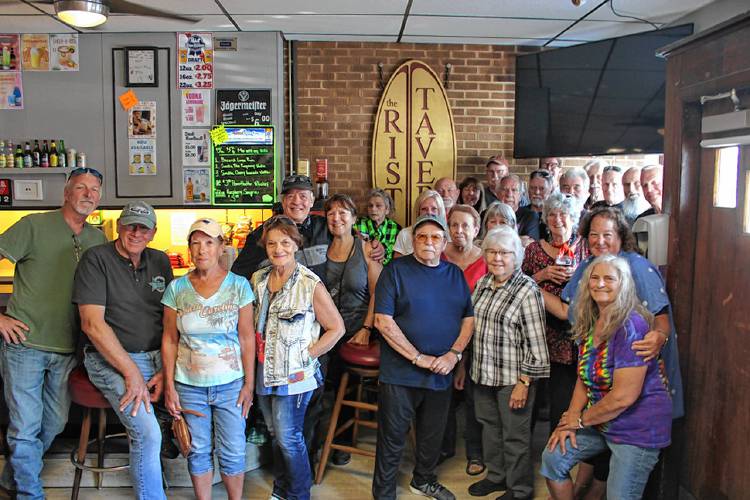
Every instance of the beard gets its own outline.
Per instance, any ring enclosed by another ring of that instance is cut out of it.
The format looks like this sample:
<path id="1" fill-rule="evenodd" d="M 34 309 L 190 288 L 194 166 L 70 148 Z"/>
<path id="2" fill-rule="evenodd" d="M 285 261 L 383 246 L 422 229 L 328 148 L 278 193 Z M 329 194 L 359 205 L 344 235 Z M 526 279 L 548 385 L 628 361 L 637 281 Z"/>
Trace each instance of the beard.
<path id="1" fill-rule="evenodd" d="M 634 198 L 629 197 L 624 200 L 622 205 L 622 209 L 626 218 L 633 220 L 639 216 L 642 213 L 652 207 L 642 196 L 639 196 Z"/>

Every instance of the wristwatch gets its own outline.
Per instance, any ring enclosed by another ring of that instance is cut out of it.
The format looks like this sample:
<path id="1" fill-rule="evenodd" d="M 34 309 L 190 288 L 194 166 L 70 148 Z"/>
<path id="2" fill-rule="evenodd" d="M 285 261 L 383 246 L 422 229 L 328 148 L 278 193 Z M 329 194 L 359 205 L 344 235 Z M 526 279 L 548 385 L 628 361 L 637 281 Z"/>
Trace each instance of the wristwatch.
<path id="1" fill-rule="evenodd" d="M 414 365 L 416 365 L 423 356 L 421 353 L 419 353 L 413 358 L 412 363 Z"/>
<path id="2" fill-rule="evenodd" d="M 518 378 L 518 383 L 520 383 L 527 387 L 530 387 L 530 380 L 526 380 Z"/>
<path id="3" fill-rule="evenodd" d="M 456 355 L 458 361 L 460 362 L 462 359 L 462 353 L 452 348 L 448 351 Z"/>

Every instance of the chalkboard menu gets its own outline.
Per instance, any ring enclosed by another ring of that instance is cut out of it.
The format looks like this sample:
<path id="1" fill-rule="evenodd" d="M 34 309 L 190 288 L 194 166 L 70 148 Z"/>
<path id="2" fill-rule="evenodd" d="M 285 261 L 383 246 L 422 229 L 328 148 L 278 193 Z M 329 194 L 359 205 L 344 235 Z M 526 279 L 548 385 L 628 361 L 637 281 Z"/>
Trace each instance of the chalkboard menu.
<path id="1" fill-rule="evenodd" d="M 226 206 L 238 206 L 271 207 L 276 200 L 276 159 L 273 127 L 226 127 L 229 139 L 221 144 L 212 146 L 211 199 L 213 205 Z"/>
<path id="2" fill-rule="evenodd" d="M 271 89 L 237 89 L 229 90 L 223 89 L 216 91 L 216 123 L 227 125 L 271 125 Z"/>

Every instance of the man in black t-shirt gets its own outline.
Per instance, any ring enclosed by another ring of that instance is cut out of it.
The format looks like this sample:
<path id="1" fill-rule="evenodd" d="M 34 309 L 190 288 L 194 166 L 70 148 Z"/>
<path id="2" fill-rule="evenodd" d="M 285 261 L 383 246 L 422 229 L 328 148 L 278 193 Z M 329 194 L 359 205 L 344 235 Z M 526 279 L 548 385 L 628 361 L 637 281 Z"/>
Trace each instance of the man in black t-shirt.
<path id="1" fill-rule="evenodd" d="M 163 307 L 160 299 L 173 276 L 169 260 L 166 253 L 146 247 L 156 233 L 156 216 L 153 208 L 144 202 L 131 202 L 123 209 L 117 223 L 119 238 L 114 242 L 94 247 L 84 253 L 76 271 L 73 300 L 80 310 L 82 329 L 90 342 L 84 349 L 85 358 L 84 362 L 91 382 L 102 392 L 127 430 L 130 443 L 130 474 L 137 498 L 166 499 L 162 484 L 160 453 L 162 438 L 160 426 L 152 410 L 151 403 L 160 399 L 162 388 L 161 344 Z"/>

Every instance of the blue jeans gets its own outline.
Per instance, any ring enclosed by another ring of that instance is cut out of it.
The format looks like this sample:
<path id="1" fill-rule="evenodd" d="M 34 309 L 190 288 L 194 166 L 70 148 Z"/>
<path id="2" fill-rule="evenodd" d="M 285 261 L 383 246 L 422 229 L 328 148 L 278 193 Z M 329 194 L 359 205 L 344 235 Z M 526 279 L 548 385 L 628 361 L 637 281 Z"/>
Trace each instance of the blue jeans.
<path id="1" fill-rule="evenodd" d="M 644 448 L 636 446 L 623 444 L 617 444 L 607 440 L 603 434 L 592 428 L 586 428 L 576 432 L 577 449 L 566 442 L 567 453 L 563 456 L 558 445 L 551 453 L 547 448 L 543 451 L 541 473 L 547 479 L 560 482 L 570 480 L 569 471 L 581 460 L 595 456 L 608 449 L 613 453 L 610 461 L 610 472 L 607 482 L 607 499 L 628 500 L 637 500 L 641 498 L 651 471 L 658 460 L 660 450 L 656 448 Z"/>
<path id="2" fill-rule="evenodd" d="M 273 395 L 265 396 L 258 396 L 259 404 L 262 411 L 267 425 L 273 437 L 274 469 L 274 492 L 281 494 L 288 500 L 309 500 L 312 483 L 312 476 L 308 454 L 303 433 L 303 429 L 307 407 L 314 391 L 309 391 L 298 395 L 284 396 Z"/>
<path id="3" fill-rule="evenodd" d="M 70 395 L 67 385 L 69 374 L 77 363 L 73 354 L 60 354 L 3 342 L 0 369 L 4 383 L 4 394 L 9 413 L 9 424 L 7 434 L 10 456 L 2 475 L 3 486 L 8 489 L 16 489 L 19 499 L 44 499 L 41 475 L 43 464 L 43 454 L 47 451 L 56 435 L 62 431 L 67 420 L 70 403 Z"/>
<path id="4" fill-rule="evenodd" d="M 200 417 L 186 413 L 183 414 L 191 433 L 192 445 L 188 459 L 188 468 L 191 475 L 200 475 L 213 471 L 212 449 L 213 450 L 212 425 L 216 435 L 218 459 L 221 473 L 228 476 L 243 474 L 245 470 L 245 419 L 242 415 L 242 408 L 237 406 L 237 400 L 245 378 L 240 378 L 232 382 L 218 386 L 200 387 L 175 382 L 182 408 L 204 413 L 205 417 Z"/>
<path id="5" fill-rule="evenodd" d="M 125 381 L 121 374 L 113 367 L 96 351 L 88 347 L 85 352 L 85 364 L 90 381 L 103 393 L 127 431 L 130 443 L 130 473 L 134 491 L 137 499 L 166 499 L 163 488 L 160 457 L 161 439 L 161 431 L 153 409 L 148 414 L 142 405 L 134 418 L 131 414 L 132 402 L 123 412 L 119 411 L 119 402 L 125 392 Z M 140 372 L 147 383 L 161 368 L 160 350 L 148 352 L 128 353 Z"/>

